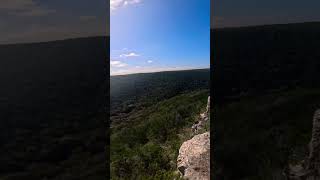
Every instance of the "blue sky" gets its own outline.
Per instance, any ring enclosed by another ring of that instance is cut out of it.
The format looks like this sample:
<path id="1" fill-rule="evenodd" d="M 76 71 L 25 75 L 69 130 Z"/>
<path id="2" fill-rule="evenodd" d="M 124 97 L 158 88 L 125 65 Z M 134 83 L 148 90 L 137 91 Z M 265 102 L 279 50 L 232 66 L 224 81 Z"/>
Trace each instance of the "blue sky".
<path id="1" fill-rule="evenodd" d="M 110 70 L 111 75 L 172 70 L 204 68 L 209 68 L 210 64 L 210 0 L 110 0 L 111 13 L 110 20 L 111 55 Z"/>

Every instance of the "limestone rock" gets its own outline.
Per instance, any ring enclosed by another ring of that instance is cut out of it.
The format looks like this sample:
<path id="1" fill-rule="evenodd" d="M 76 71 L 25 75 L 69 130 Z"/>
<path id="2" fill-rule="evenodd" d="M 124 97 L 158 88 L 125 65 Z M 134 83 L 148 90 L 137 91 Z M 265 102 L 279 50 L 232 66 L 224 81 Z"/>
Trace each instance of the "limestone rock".
<path id="1" fill-rule="evenodd" d="M 309 156 L 305 164 L 304 162 L 293 166 L 289 164 L 289 174 L 287 175 L 288 179 L 297 180 L 320 180 L 320 109 L 319 109 L 314 113 L 313 122 L 312 137 L 309 146 Z"/>
<path id="2" fill-rule="evenodd" d="M 209 180 L 210 178 L 210 136 L 209 132 L 205 132 L 207 133 L 200 134 L 195 136 L 191 139 L 183 143 L 179 150 L 179 153 L 178 157 L 177 162 L 178 169 L 183 177 L 183 178 L 191 180 Z"/>
<path id="3" fill-rule="evenodd" d="M 200 114 L 200 118 L 199 116 L 197 123 L 196 121 L 194 125 L 193 123 L 192 130 L 195 134 L 196 133 L 205 126 L 205 123 L 209 120 L 210 114 L 210 97 L 209 95 L 207 103 L 206 110 L 205 112 Z"/>
<path id="4" fill-rule="evenodd" d="M 316 111 L 314 115 L 313 121 L 312 138 L 310 144 L 310 151 L 308 165 L 308 169 L 313 169 L 317 171 L 317 173 L 319 173 L 320 167 L 320 109 Z"/>
<path id="5" fill-rule="evenodd" d="M 208 98 L 206 110 L 206 114 L 208 114 L 210 111 L 210 96 L 208 96 Z"/>

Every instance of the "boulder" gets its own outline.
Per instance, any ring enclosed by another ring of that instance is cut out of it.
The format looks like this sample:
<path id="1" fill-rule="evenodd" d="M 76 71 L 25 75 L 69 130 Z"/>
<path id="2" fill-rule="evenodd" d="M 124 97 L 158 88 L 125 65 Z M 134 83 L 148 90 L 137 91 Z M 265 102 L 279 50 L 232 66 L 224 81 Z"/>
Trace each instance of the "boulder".
<path id="1" fill-rule="evenodd" d="M 177 161 L 177 167 L 183 178 L 191 180 L 209 180 L 210 178 L 210 134 L 211 133 L 208 132 L 201 134 L 195 136 L 191 139 L 183 143 L 179 150 L 179 153 Z"/>

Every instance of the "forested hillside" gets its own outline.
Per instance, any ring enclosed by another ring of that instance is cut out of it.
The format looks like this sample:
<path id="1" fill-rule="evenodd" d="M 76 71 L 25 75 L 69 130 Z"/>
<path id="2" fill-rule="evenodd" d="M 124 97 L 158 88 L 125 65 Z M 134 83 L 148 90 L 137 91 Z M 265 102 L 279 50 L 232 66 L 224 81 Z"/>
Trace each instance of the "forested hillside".
<path id="1" fill-rule="evenodd" d="M 181 144 L 192 137 L 193 133 L 191 127 L 196 121 L 200 113 L 205 111 L 209 94 L 209 86 L 210 72 L 208 68 L 201 70 L 195 70 L 168 72 L 164 72 L 118 76 L 111 77 L 111 144 L 111 175 L 112 179 L 173 179 L 179 177 L 176 161 Z"/>
<path id="2" fill-rule="evenodd" d="M 188 70 L 180 71 L 162 72 L 141 74 L 137 74 L 117 76 L 111 76 L 110 81 L 110 89 L 111 109 L 111 113 L 114 113 L 118 111 L 122 111 L 125 107 L 126 108 L 131 104 L 148 106 L 148 104 L 153 104 L 158 101 L 169 98 L 184 92 L 190 92 L 194 90 L 205 89 L 209 89 L 210 79 L 210 69 L 200 69 L 198 70 Z"/>
<path id="3" fill-rule="evenodd" d="M 200 112 L 205 110 L 206 102 L 209 92 L 207 91 L 198 91 L 200 92 L 189 93 L 176 96 L 167 100 L 164 100 L 147 108 L 133 112 L 120 123 L 115 126 L 111 129 L 111 171 L 112 179 L 173 179 L 178 177 L 176 161 L 179 149 L 183 141 L 190 139 L 192 136 L 191 126 L 195 121 Z"/>

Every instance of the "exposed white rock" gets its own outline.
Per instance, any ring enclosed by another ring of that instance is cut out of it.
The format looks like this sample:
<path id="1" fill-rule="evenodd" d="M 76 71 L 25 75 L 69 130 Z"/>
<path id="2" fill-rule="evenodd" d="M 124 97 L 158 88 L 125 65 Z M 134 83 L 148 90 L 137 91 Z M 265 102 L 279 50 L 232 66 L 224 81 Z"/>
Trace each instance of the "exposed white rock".
<path id="1" fill-rule="evenodd" d="M 208 96 L 208 98 L 206 110 L 206 114 L 210 113 L 210 96 Z"/>
<path id="2" fill-rule="evenodd" d="M 316 171 L 319 175 L 320 165 L 320 109 L 316 111 L 314 115 L 313 121 L 312 138 L 310 144 L 310 151 L 308 165 L 308 169 L 312 169 Z"/>
<path id="3" fill-rule="evenodd" d="M 196 133 L 205 126 L 206 122 L 209 120 L 210 114 L 210 95 L 208 98 L 206 109 L 207 110 L 203 113 L 201 113 L 199 118 L 197 122 L 196 121 L 194 125 L 193 123 L 192 130 L 195 134 Z"/>
<path id="4" fill-rule="evenodd" d="M 184 179 L 195 180 L 210 180 L 210 132 L 205 133 L 196 135 L 191 139 L 183 143 L 179 150 L 179 153 L 177 161 L 177 167 L 179 171 Z M 210 116 L 210 97 L 209 95 L 207 104 L 206 111 L 200 114 L 198 120 L 192 127 L 193 132 L 196 134 L 201 129 L 205 126 L 205 123 L 209 120 Z"/>
<path id="5" fill-rule="evenodd" d="M 305 161 L 303 161 L 299 164 L 295 165 L 289 165 L 289 174 L 287 175 L 288 179 L 297 180 L 320 180 L 320 109 L 319 109 L 314 113 L 313 122 L 312 137 L 309 146 L 309 156 L 305 164 Z"/>
<path id="6" fill-rule="evenodd" d="M 183 177 L 183 178 L 191 180 L 209 180 L 210 178 L 210 134 L 211 133 L 208 132 L 201 134 L 195 136 L 191 139 L 183 143 L 179 150 L 179 155 L 177 161 L 177 165 L 178 169 Z"/>

